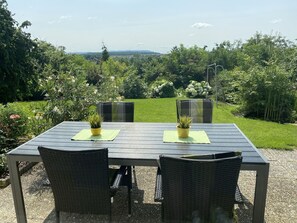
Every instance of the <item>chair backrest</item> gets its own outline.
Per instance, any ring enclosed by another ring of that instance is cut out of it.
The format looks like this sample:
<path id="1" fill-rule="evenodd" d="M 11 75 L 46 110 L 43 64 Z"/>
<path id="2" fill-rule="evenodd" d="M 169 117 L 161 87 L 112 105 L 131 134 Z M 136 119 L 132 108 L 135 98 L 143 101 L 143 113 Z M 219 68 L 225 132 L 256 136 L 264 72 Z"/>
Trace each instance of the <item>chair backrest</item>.
<path id="1" fill-rule="evenodd" d="M 187 100 L 176 100 L 177 120 L 179 120 L 179 117 L 185 115 L 191 117 L 193 123 L 212 123 L 213 103 L 211 99 L 189 99 Z"/>
<path id="2" fill-rule="evenodd" d="M 77 213 L 86 213 L 95 214 L 110 215 L 111 211 L 110 189 L 109 180 L 108 157 L 108 149 L 103 149 L 83 151 L 64 151 L 42 147 L 38 147 L 46 171 L 50 182 L 54 197 L 56 211 L 72 212 Z"/>
<path id="3" fill-rule="evenodd" d="M 102 117 L 103 115 L 103 121 L 110 122 L 134 122 L 134 103 L 132 102 L 99 102 L 97 105 L 97 111 Z"/>
<path id="4" fill-rule="evenodd" d="M 242 158 L 241 156 L 236 156 L 218 159 L 209 159 L 205 155 L 201 160 L 197 157 L 188 159 L 189 158 L 176 158 L 164 156 L 160 156 L 160 161 L 162 176 L 162 184 L 164 215 L 165 221 L 174 222 L 208 222 L 233 222 L 234 196 L 238 179 Z"/>

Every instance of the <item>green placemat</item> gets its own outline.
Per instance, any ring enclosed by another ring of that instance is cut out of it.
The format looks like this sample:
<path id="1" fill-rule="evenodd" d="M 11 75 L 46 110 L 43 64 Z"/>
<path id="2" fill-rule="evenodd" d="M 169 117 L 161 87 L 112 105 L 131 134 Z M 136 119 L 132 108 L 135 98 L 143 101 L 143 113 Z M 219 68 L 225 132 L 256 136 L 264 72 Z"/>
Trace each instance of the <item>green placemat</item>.
<path id="1" fill-rule="evenodd" d="M 114 140 L 116 136 L 117 136 L 120 131 L 121 130 L 109 129 L 102 129 L 101 131 L 101 135 L 97 136 L 92 136 L 91 131 L 90 129 L 83 129 L 73 137 L 72 138 L 71 140 L 89 141 L 102 140 L 110 141 Z"/>
<path id="2" fill-rule="evenodd" d="M 210 141 L 205 131 L 192 131 L 190 130 L 188 138 L 179 138 L 177 132 L 177 130 L 165 130 L 163 136 L 163 142 L 168 142 L 183 143 L 187 143 L 200 144 L 198 143 L 205 144 L 209 144 L 210 142 Z"/>

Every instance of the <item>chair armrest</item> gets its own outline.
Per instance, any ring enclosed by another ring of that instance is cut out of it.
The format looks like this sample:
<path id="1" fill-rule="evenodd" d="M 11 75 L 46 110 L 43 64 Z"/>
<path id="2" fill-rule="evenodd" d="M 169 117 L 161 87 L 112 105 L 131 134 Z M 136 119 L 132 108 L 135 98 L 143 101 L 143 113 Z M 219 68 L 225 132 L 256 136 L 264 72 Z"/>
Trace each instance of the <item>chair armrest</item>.
<path id="1" fill-rule="evenodd" d="M 111 187 L 111 189 L 118 189 L 124 176 L 125 176 L 127 169 L 127 167 L 125 166 L 121 166 L 117 173 L 117 175 L 116 175 Z"/>
<path id="2" fill-rule="evenodd" d="M 162 169 L 158 168 L 156 177 L 155 192 L 154 198 L 155 202 L 161 202 L 163 201 L 162 190 L 162 181 L 161 170 Z"/>

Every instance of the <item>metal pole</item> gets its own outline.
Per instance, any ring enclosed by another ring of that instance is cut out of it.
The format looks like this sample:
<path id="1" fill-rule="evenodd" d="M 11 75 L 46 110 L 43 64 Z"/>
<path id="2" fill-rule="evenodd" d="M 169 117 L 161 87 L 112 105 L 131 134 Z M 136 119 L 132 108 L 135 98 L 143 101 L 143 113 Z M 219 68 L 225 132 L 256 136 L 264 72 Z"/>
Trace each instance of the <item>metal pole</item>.
<path id="1" fill-rule="evenodd" d="M 214 65 L 213 63 L 212 65 L 208 65 L 207 70 L 207 78 L 206 79 L 208 80 L 206 80 L 209 85 L 209 69 L 215 70 L 210 66 Z M 208 94 L 207 92 L 206 98 L 208 98 Z"/>
<path id="2" fill-rule="evenodd" d="M 216 106 L 218 106 L 218 91 L 217 76 L 217 68 L 220 67 L 223 69 L 224 69 L 222 65 L 218 65 L 215 63 L 208 65 L 207 68 L 207 82 L 209 82 L 208 78 L 209 79 L 208 71 L 210 67 L 211 68 L 214 70 L 215 85 L 216 102 Z M 214 69 L 213 68 L 214 66 Z"/>
<path id="3" fill-rule="evenodd" d="M 216 76 L 217 72 L 217 68 L 220 67 L 222 69 L 224 69 L 222 65 L 216 65 L 215 68 L 215 76 L 216 90 L 216 106 L 218 106 L 218 92 L 217 77 Z"/>
<path id="4" fill-rule="evenodd" d="M 218 108 L 218 99 L 217 84 L 217 76 L 216 78 L 217 70 L 217 66 L 215 62 L 215 76 L 214 74 L 215 80 L 215 85 L 216 99 L 216 105 Z"/>
<path id="5" fill-rule="evenodd" d="M 207 79 L 206 77 L 208 84 L 209 82 L 209 69 L 212 69 L 213 70 L 212 66 L 211 68 L 210 65 L 208 65 L 207 70 Z"/>

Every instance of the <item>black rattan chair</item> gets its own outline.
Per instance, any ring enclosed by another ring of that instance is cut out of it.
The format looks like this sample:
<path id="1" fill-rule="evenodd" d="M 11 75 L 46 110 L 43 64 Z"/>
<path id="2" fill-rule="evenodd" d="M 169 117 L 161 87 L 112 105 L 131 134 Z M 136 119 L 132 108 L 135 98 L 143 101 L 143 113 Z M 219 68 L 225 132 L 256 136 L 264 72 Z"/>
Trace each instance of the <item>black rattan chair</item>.
<path id="1" fill-rule="evenodd" d="M 100 102 L 96 104 L 97 110 L 97 112 L 103 117 L 103 121 L 108 122 L 134 122 L 134 102 Z M 133 170 L 135 183 L 137 185 L 135 166 L 133 166 Z"/>
<path id="2" fill-rule="evenodd" d="M 55 210 L 57 218 L 57 222 L 60 222 L 60 211 L 74 213 L 89 214 L 108 215 L 111 221 L 111 197 L 115 195 L 116 190 L 125 182 L 128 189 L 128 213 L 131 214 L 131 197 L 129 185 L 131 174 L 125 166 L 122 166 L 111 175 L 110 172 L 108 162 L 108 149 L 102 149 L 83 151 L 65 151 L 41 147 L 38 147 L 53 192 L 55 204 Z"/>
<path id="3" fill-rule="evenodd" d="M 102 116 L 104 121 L 107 122 L 134 122 L 134 103 L 132 102 L 99 102 L 97 105 L 97 109 L 98 113 Z"/>
<path id="4" fill-rule="evenodd" d="M 155 201 L 162 202 L 162 219 L 166 222 L 192 222 L 207 223 L 222 222 L 226 223 L 233 222 L 234 196 L 238 179 L 242 158 L 241 156 L 230 152 L 227 158 L 220 158 L 220 156 L 202 156 L 200 160 L 199 156 L 183 158 L 177 158 L 160 155 L 160 168 L 158 168 L 158 172 L 156 180 L 155 197 Z"/>
<path id="5" fill-rule="evenodd" d="M 179 117 L 185 115 L 191 117 L 193 123 L 212 123 L 213 104 L 212 100 L 208 99 L 190 99 L 186 100 L 176 100 L 177 120 L 179 120 Z"/>
<path id="6" fill-rule="evenodd" d="M 193 123 L 212 123 L 213 105 L 213 103 L 211 99 L 188 99 L 186 100 L 176 100 L 176 108 L 177 120 L 179 120 L 179 117 L 185 115 L 191 117 Z M 244 202 L 243 196 L 238 186 L 236 188 L 235 198 L 235 202 L 239 204 Z"/>

